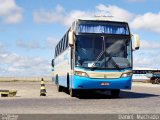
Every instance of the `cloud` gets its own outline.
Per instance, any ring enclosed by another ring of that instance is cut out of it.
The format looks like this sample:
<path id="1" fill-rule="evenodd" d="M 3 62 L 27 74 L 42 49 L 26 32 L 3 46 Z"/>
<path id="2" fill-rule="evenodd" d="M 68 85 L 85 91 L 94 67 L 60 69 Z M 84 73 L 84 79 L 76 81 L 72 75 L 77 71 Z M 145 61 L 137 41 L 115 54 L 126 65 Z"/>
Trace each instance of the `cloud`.
<path id="1" fill-rule="evenodd" d="M 141 46 L 141 48 L 144 49 L 149 49 L 147 50 L 152 49 L 160 49 L 160 44 L 156 44 L 158 43 L 155 41 L 141 40 L 141 44 L 140 42 Z"/>
<path id="2" fill-rule="evenodd" d="M 149 68 L 156 69 L 160 69 L 160 62 L 159 58 L 160 60 L 160 54 L 159 56 L 160 50 L 157 49 L 156 53 L 155 50 L 142 50 L 137 52 L 139 53 L 134 53 L 133 57 L 134 61 L 133 59 L 133 64 L 134 68 Z"/>
<path id="3" fill-rule="evenodd" d="M 95 7 L 99 10 L 99 11 L 103 13 L 103 12 L 107 14 L 107 10 L 109 14 L 113 15 L 115 20 L 119 20 L 123 21 L 121 20 L 128 21 L 130 24 L 132 29 L 143 29 L 155 32 L 160 33 L 160 12 L 158 13 L 153 13 L 149 12 L 142 15 L 136 15 L 126 10 L 113 5 L 106 6 L 102 4 L 99 5 Z M 141 2 L 146 0 L 131 0 L 129 1 L 136 2 Z"/>
<path id="4" fill-rule="evenodd" d="M 6 16 L 4 22 L 7 23 L 12 24 L 20 22 L 22 19 L 22 14 L 18 13 L 20 12 L 16 12 L 11 15 Z"/>
<path id="5" fill-rule="evenodd" d="M 129 22 L 132 29 L 144 29 L 146 30 L 155 32 L 160 33 L 160 20 L 159 22 L 160 16 L 160 12 L 158 13 L 153 13 L 149 12 L 141 15 L 137 15 L 115 5 L 108 5 L 100 4 L 95 7 L 95 10 L 91 11 L 91 10 L 86 11 L 78 10 L 73 10 L 69 12 L 65 12 L 67 11 L 60 5 L 57 5 L 55 9 L 48 11 L 50 10 L 42 10 L 34 12 L 33 17 L 34 15 L 34 21 L 37 23 L 57 23 L 61 24 L 65 26 L 71 26 L 72 23 L 75 19 L 80 18 L 92 18 L 96 15 L 98 14 L 99 15 L 113 16 L 113 18 L 111 19 L 116 20 L 125 21 Z M 146 0 L 129 0 L 127 1 L 134 2 L 143 2 Z"/>
<path id="6" fill-rule="evenodd" d="M 76 20 L 78 18 L 90 18 L 95 15 L 93 14 L 95 13 L 89 12 L 87 12 L 78 10 L 74 10 L 69 13 L 65 15 L 67 16 L 63 16 L 65 17 L 61 20 L 61 24 L 65 25 L 66 26 L 71 26 L 71 25 L 75 19 Z"/>
<path id="7" fill-rule="evenodd" d="M 1 58 L 0 65 L 0 69 L 4 72 L 0 72 L 0 76 L 50 76 L 51 67 L 49 62 L 45 59 L 40 57 L 28 57 L 16 54 L 17 53 L 13 53 L 7 52 L 9 53 L 0 53 L 0 60 Z"/>
<path id="8" fill-rule="evenodd" d="M 160 57 L 160 44 L 157 43 L 159 42 L 152 40 L 141 40 L 140 47 L 141 48 L 137 51 L 133 52 L 133 63 L 134 69 L 143 69 L 141 68 L 148 69 L 160 69 L 160 59 L 159 61 Z"/>
<path id="9" fill-rule="evenodd" d="M 100 4 L 96 6 L 94 11 L 89 11 L 73 10 L 69 12 L 66 12 L 64 8 L 58 4 L 56 8 L 50 11 L 48 10 L 42 10 L 34 12 L 33 16 L 36 23 L 59 23 L 65 26 L 70 26 L 75 19 L 80 18 L 93 18 L 96 14 L 105 15 L 110 15 L 114 16 L 114 19 L 119 20 L 123 20 L 127 21 L 131 19 L 133 16 L 133 14 L 117 6 L 111 5 L 105 6 L 107 5 L 101 4 Z"/>
<path id="10" fill-rule="evenodd" d="M 146 2 L 148 0 L 126 0 L 124 1 L 131 2 Z"/>
<path id="11" fill-rule="evenodd" d="M 16 45 L 21 48 L 28 49 L 40 49 L 41 48 L 40 44 L 36 41 L 29 41 L 25 42 L 24 40 L 18 40 L 17 42 L 16 40 Z"/>
<path id="12" fill-rule="evenodd" d="M 64 12 L 64 10 L 62 6 L 58 5 L 57 5 L 55 9 L 50 11 L 44 10 L 37 11 L 33 13 L 34 21 L 37 23 L 49 23 L 58 22 L 62 20 L 63 16 L 62 16 Z"/>
<path id="13" fill-rule="evenodd" d="M 57 5 L 55 9 L 48 11 L 50 10 L 42 10 L 34 12 L 33 16 L 36 23 L 57 23 L 61 24 L 65 26 L 71 26 L 72 23 L 75 19 L 80 18 L 92 18 L 96 15 L 100 15 L 113 16 L 113 18 L 111 19 L 116 20 L 125 21 L 129 22 L 132 29 L 144 29 L 146 30 L 155 32 L 160 33 L 160 20 L 159 22 L 160 16 L 160 12 L 158 13 L 153 13 L 149 12 L 141 15 L 137 15 L 115 5 L 108 5 L 100 4 L 95 7 L 95 10 L 91 11 L 91 10 L 86 11 L 78 10 L 73 10 L 69 12 L 65 12 L 67 11 L 60 5 Z M 127 1 L 134 2 L 142 2 L 146 0 L 129 0 Z"/>
<path id="14" fill-rule="evenodd" d="M 100 4 L 97 6 L 96 7 L 99 11 L 99 12 L 104 14 L 107 15 L 108 14 L 113 16 L 114 18 L 112 19 L 124 21 L 128 21 L 132 19 L 133 16 L 134 15 L 126 10 L 114 5 L 110 5 L 106 6 L 104 4 Z"/>
<path id="15" fill-rule="evenodd" d="M 4 48 L 4 46 L 1 42 L 0 45 L 0 50 Z"/>
<path id="16" fill-rule="evenodd" d="M 135 29 L 144 29 L 155 32 L 160 33 L 160 12 L 156 14 L 157 13 L 153 13 L 149 12 L 150 13 L 146 13 L 143 15 L 139 15 L 135 17 L 135 18 L 131 23 L 131 27 Z"/>
<path id="17" fill-rule="evenodd" d="M 36 67 L 37 71 L 41 66 L 42 68 L 41 69 L 44 67 L 45 68 L 47 62 L 42 58 L 40 57 L 29 57 L 19 56 L 15 56 L 15 60 L 11 60 L 14 62 L 10 63 L 13 65 L 10 67 L 9 66 L 9 70 L 12 70 L 11 68 L 15 68 L 13 70 L 22 70 L 23 71 L 28 69 L 32 70 L 30 69 L 35 69 Z M 18 61 L 17 59 L 18 57 Z M 15 61 L 16 59 L 16 63 Z"/>
<path id="18" fill-rule="evenodd" d="M 22 76 L 26 77 L 31 76 L 51 76 L 51 68 L 50 61 L 49 61 L 43 57 L 35 56 L 31 57 L 17 54 L 18 53 L 10 52 L 6 49 L 6 48 L 4 44 L 0 43 L 0 71 L 0 76 Z"/>
<path id="19" fill-rule="evenodd" d="M 43 10 L 37 11 L 33 13 L 34 21 L 37 23 L 59 23 L 65 26 L 67 26 L 71 25 L 73 21 L 77 18 L 80 18 L 89 17 L 93 14 L 89 12 L 88 13 L 83 11 L 78 10 L 74 10 L 69 13 L 66 13 L 64 9 L 61 5 L 57 5 L 56 8 L 50 11 L 46 10 Z"/>
<path id="20" fill-rule="evenodd" d="M 0 56 L 0 60 L 1 58 L 0 64 L 10 64 L 14 62 L 19 60 L 20 58 L 21 57 L 14 53 L 10 53 L 4 52 L 6 53 L 1 53 Z"/>
<path id="21" fill-rule="evenodd" d="M 36 56 L 31 56 L 33 57 L 18 54 L 13 52 L 9 52 L 4 44 L 0 42 L 0 76 L 20 76 L 24 77 L 33 76 L 51 76 L 51 64 L 49 60 L 44 57 Z M 22 41 L 17 41 L 16 44 L 17 46 L 28 50 L 32 50 L 32 51 L 36 49 L 53 49 L 59 40 L 54 37 L 50 36 L 48 37 L 47 37 L 43 45 L 42 45 L 35 41 L 26 42 L 21 40 Z M 53 51 L 50 53 L 53 54 Z M 50 54 L 49 50 L 48 53 L 49 54 Z"/>
<path id="22" fill-rule="evenodd" d="M 47 36 L 46 43 L 46 47 L 49 48 L 54 48 L 57 44 L 59 40 L 56 38 L 49 36 L 48 38 Z"/>
<path id="23" fill-rule="evenodd" d="M 4 44 L 0 42 L 0 54 L 7 52 L 5 50 L 6 46 Z"/>
<path id="24" fill-rule="evenodd" d="M 17 5 L 16 4 L 15 0 L 0 0 L 0 18 L 2 18 L 2 21 L 5 23 L 10 24 L 19 23 L 22 19 L 23 18 L 22 13 L 22 8 Z"/>
<path id="25" fill-rule="evenodd" d="M 44 49 L 52 49 L 56 46 L 59 41 L 57 38 L 50 36 L 49 37 L 48 36 L 44 42 L 44 44 L 39 44 L 43 42 L 35 41 L 36 40 L 32 41 L 34 40 L 30 41 L 18 40 L 16 41 L 16 45 L 17 47 L 29 50 Z M 1 43 L 0 45 L 1 47 Z"/>

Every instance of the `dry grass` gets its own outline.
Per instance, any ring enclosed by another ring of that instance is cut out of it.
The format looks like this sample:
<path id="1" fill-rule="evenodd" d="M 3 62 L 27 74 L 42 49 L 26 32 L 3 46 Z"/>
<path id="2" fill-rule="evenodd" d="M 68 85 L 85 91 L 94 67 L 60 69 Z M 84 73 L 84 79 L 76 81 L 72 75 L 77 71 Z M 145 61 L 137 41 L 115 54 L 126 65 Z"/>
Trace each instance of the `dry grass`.
<path id="1" fill-rule="evenodd" d="M 42 78 L 42 77 L 0 77 L 0 82 L 39 82 Z M 43 76 L 44 81 L 50 81 L 53 79 L 50 77 L 44 77 Z"/>

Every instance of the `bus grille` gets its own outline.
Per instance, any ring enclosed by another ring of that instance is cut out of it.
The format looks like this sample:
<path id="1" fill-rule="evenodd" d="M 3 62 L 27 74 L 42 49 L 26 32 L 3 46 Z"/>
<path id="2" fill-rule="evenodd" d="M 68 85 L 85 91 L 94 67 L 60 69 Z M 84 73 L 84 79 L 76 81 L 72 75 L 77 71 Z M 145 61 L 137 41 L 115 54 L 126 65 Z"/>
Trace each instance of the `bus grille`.
<path id="1" fill-rule="evenodd" d="M 122 73 L 120 72 L 116 73 L 87 73 L 90 78 L 120 78 Z"/>

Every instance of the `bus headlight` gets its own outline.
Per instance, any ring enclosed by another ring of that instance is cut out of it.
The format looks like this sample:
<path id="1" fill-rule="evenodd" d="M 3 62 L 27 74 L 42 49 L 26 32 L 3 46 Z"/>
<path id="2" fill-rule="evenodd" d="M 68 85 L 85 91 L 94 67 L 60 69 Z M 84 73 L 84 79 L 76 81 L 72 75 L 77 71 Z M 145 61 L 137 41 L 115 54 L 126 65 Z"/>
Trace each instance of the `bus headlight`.
<path id="1" fill-rule="evenodd" d="M 79 71 L 75 71 L 75 75 L 86 77 L 88 77 L 87 73 L 85 72 Z"/>
<path id="2" fill-rule="evenodd" d="M 128 77 L 132 76 L 134 74 L 131 72 L 127 72 L 129 73 L 123 73 L 121 76 L 121 78 Z"/>

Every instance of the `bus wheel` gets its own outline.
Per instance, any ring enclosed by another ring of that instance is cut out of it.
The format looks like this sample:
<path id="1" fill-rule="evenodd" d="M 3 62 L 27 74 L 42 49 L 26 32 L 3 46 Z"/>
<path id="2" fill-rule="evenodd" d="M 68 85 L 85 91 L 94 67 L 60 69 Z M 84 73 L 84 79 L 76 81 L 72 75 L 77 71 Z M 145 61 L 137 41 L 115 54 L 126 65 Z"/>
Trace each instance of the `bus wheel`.
<path id="1" fill-rule="evenodd" d="M 157 80 L 157 84 L 160 84 L 160 78 Z"/>
<path id="2" fill-rule="evenodd" d="M 76 91 L 75 90 L 70 88 L 69 91 L 69 93 L 71 97 L 75 97 L 76 95 Z"/>
<path id="3" fill-rule="evenodd" d="M 118 98 L 120 93 L 120 90 L 118 89 L 116 90 L 111 90 L 111 94 L 112 98 Z"/>
<path id="4" fill-rule="evenodd" d="M 63 91 L 63 87 L 59 85 L 57 85 L 57 88 L 58 92 L 62 92 Z"/>
<path id="5" fill-rule="evenodd" d="M 155 83 L 158 84 L 160 83 L 160 79 L 158 78 L 157 78 Z"/>

